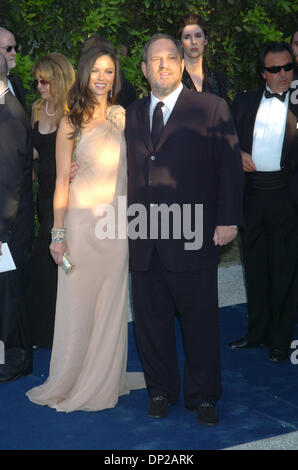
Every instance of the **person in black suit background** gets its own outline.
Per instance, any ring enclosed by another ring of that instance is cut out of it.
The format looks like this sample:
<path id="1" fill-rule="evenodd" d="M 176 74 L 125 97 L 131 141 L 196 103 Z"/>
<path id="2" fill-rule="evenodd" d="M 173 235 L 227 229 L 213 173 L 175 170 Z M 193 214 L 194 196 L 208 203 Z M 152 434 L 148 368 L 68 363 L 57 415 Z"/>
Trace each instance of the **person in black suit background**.
<path id="1" fill-rule="evenodd" d="M 265 89 L 238 94 L 232 105 L 232 110 L 240 143 L 241 151 L 246 179 L 244 207 L 245 227 L 241 233 L 248 302 L 248 332 L 244 337 L 229 344 L 232 349 L 243 349 L 267 343 L 270 348 L 269 360 L 276 363 L 287 359 L 298 307 L 298 138 L 297 118 L 298 114 L 298 104 L 290 90 L 290 86 L 293 78 L 294 56 L 290 46 L 283 42 L 266 44 L 260 55 L 260 66 L 261 74 L 266 83 Z"/>
<path id="2" fill-rule="evenodd" d="M 202 245 L 199 250 L 200 243 L 187 250 L 185 244 L 189 241 L 185 233 L 177 239 L 172 231 L 183 228 L 179 222 L 170 228 L 170 235 L 164 240 L 160 232 L 155 240 L 149 236 L 141 238 L 131 234 L 131 218 L 129 224 L 130 264 L 136 337 L 150 399 L 147 409 L 148 417 L 163 418 L 168 414 L 168 404 L 175 404 L 179 397 L 180 382 L 175 341 L 174 317 L 176 308 L 180 313 L 186 356 L 184 380 L 184 400 L 187 408 L 196 411 L 198 420 L 204 425 L 216 425 L 219 420 L 215 406 L 221 394 L 218 320 L 217 273 L 220 246 L 226 244 L 235 238 L 238 229 L 233 226 L 242 224 L 242 180 L 243 176 L 239 146 L 230 112 L 224 100 L 208 93 L 198 93 L 183 86 L 181 82 L 183 69 L 182 49 L 180 43 L 167 34 L 156 34 L 146 44 L 143 54 L 142 70 L 151 86 L 151 95 L 135 102 L 127 109 L 126 132 L 128 167 L 128 209 L 134 204 L 140 204 L 149 213 L 164 204 L 169 208 L 173 203 L 180 212 L 187 203 L 194 214 L 198 204 L 203 204 L 203 227 L 196 218 L 192 218 L 192 230 L 195 223 L 203 229 Z M 153 229 L 153 222 L 149 220 L 149 230 Z"/>
<path id="3" fill-rule="evenodd" d="M 0 53 L 0 162 L 1 166 L 0 179 L 0 247 L 3 242 L 7 242 L 17 269 L 9 272 L 0 273 L 0 340 L 4 343 L 5 351 L 5 363 L 0 365 L 0 382 L 5 382 L 13 380 L 32 371 L 32 351 L 25 307 L 25 289 L 29 254 L 33 237 L 33 205 L 32 182 L 32 148 L 30 123 L 23 108 L 17 99 L 9 90 L 7 82 L 7 65 L 5 57 Z"/>
<path id="4" fill-rule="evenodd" d="M 13 34 L 4 27 L 0 27 L 0 53 L 2 53 L 6 59 L 8 67 L 8 86 L 12 94 L 16 96 L 26 111 L 26 106 L 25 91 L 21 79 L 18 75 L 9 73 L 16 65 L 16 51 L 17 47 L 15 39 Z"/>

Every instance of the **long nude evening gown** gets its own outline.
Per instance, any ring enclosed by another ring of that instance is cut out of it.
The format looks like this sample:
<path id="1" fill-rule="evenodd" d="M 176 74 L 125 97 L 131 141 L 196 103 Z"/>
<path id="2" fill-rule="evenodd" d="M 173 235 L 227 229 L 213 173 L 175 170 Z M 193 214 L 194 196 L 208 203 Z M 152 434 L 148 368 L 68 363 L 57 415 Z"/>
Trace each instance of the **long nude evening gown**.
<path id="1" fill-rule="evenodd" d="M 127 353 L 128 267 L 128 239 L 99 239 L 96 235 L 96 227 L 100 219 L 98 215 L 101 203 L 113 206 L 117 215 L 118 196 L 125 196 L 127 189 L 126 149 L 124 135 L 125 111 L 119 106 L 110 106 L 106 112 L 107 121 L 88 131 L 83 131 L 75 152 L 77 161 L 80 167 L 78 174 L 70 186 L 68 207 L 65 219 L 69 257 L 75 266 L 74 271 L 67 275 L 59 267 L 55 330 L 49 377 L 45 383 L 28 391 L 27 395 L 32 402 L 53 407 L 58 411 L 70 412 L 76 410 L 94 411 L 115 407 L 119 396 L 129 393 L 131 388 L 145 388 L 144 378 L 142 373 L 126 373 Z M 115 228 L 117 233 L 117 219 Z"/>

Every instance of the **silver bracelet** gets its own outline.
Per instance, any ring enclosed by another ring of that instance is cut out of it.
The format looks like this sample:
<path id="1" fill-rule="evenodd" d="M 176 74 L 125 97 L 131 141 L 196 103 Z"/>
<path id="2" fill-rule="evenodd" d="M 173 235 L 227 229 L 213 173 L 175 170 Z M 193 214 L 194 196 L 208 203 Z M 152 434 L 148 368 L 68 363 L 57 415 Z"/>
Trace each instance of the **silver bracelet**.
<path id="1" fill-rule="evenodd" d="M 51 230 L 51 234 L 52 242 L 58 243 L 62 243 L 65 242 L 66 238 L 66 228 L 52 228 Z"/>

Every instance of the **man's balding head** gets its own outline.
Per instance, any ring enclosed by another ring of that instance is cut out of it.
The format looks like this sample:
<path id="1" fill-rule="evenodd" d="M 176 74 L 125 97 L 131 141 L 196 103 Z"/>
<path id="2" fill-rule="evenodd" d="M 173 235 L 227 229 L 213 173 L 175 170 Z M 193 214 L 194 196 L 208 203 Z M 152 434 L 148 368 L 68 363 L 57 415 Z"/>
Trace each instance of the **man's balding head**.
<path id="1" fill-rule="evenodd" d="M 0 53 L 3 54 L 6 59 L 9 71 L 15 67 L 16 63 L 16 42 L 13 34 L 5 28 L 4 27 L 0 27 Z"/>

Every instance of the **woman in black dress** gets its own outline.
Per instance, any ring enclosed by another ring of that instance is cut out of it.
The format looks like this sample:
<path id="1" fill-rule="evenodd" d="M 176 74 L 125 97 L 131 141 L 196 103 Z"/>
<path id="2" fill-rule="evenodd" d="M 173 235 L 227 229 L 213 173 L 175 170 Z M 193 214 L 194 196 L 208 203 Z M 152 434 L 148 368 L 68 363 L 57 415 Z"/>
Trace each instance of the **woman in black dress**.
<path id="1" fill-rule="evenodd" d="M 203 59 L 205 47 L 208 45 L 208 33 L 203 20 L 198 14 L 189 13 L 180 19 L 178 23 L 178 37 L 183 47 L 185 66 L 182 81 L 186 87 L 193 89 L 199 92 L 209 92 L 214 94 L 227 100 L 226 87 L 224 77 L 219 73 L 209 68 Z"/>
<path id="2" fill-rule="evenodd" d="M 28 303 L 32 336 L 32 344 L 36 346 L 50 348 L 52 344 L 54 328 L 56 300 L 57 278 L 57 266 L 51 256 L 49 249 L 51 241 L 51 229 L 53 225 L 53 196 L 55 188 L 56 173 L 55 148 L 57 128 L 60 120 L 66 111 L 67 94 L 74 81 L 75 75 L 72 65 L 65 56 L 59 53 L 52 53 L 39 59 L 32 71 L 40 97 L 33 105 L 32 116 L 34 156 L 39 159 L 38 174 L 37 210 L 39 223 L 39 232 L 34 244 L 31 259 L 28 292 Z"/>

